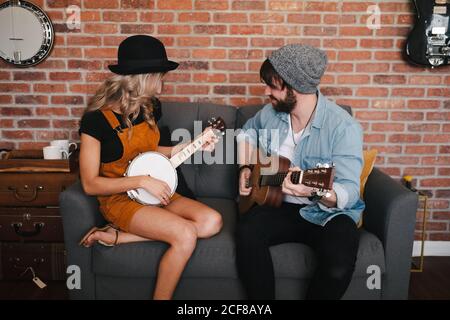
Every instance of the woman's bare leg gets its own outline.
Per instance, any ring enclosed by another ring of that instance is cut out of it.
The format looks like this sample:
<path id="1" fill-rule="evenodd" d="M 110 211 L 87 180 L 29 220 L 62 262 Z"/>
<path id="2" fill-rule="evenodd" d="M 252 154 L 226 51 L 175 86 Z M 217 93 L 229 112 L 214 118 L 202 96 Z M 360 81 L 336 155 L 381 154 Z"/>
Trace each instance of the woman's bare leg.
<path id="1" fill-rule="evenodd" d="M 157 279 L 153 298 L 156 300 L 163 299 L 171 299 L 184 269 L 196 246 L 197 234 L 197 230 L 192 222 L 174 214 L 166 209 L 155 207 L 143 207 L 137 211 L 130 222 L 129 231 L 133 234 L 146 238 L 167 242 L 170 246 L 160 260 Z"/>
<path id="2" fill-rule="evenodd" d="M 198 238 L 208 238 L 216 234 L 221 230 L 223 223 L 221 214 L 215 210 L 200 202 L 184 197 L 180 197 L 175 200 L 165 207 L 164 208 L 179 216 L 189 220 L 193 222 L 197 230 Z"/>
<path id="3" fill-rule="evenodd" d="M 148 241 L 151 239 L 162 241 L 170 244 L 170 248 L 165 253 L 161 259 L 159 266 L 157 280 L 154 295 L 154 299 L 168 299 L 172 298 L 173 293 L 186 264 L 195 248 L 197 238 L 208 238 L 218 233 L 222 226 L 222 220 L 221 216 L 218 212 L 199 202 L 183 197 L 175 200 L 167 206 L 163 208 L 155 207 L 144 207 L 137 211 L 130 222 L 129 233 L 121 232 L 119 234 L 118 243 L 122 243 L 142 241 Z M 87 240 L 90 242 L 97 240 L 101 240 L 107 243 L 114 243 L 115 237 L 115 230 L 109 229 L 105 232 L 96 232 Z"/>
<path id="4" fill-rule="evenodd" d="M 221 216 L 218 212 L 202 203 L 185 197 L 180 197 L 172 202 L 164 208 L 179 216 L 192 221 L 197 229 L 198 238 L 208 238 L 218 233 L 222 226 L 222 220 Z M 115 232 L 112 228 L 105 231 L 97 231 L 90 236 L 86 241 L 86 246 L 91 246 L 96 241 L 100 240 L 106 243 L 114 243 L 115 239 Z M 142 237 L 129 232 L 119 231 L 117 244 L 145 241 L 152 241 L 153 239 Z"/>

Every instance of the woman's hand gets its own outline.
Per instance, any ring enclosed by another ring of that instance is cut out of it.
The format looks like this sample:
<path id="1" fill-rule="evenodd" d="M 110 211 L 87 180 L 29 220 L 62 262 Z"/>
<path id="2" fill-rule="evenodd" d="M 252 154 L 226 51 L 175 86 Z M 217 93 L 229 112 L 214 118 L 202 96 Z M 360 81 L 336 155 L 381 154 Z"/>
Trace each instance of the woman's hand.
<path id="1" fill-rule="evenodd" d="M 142 176 L 142 180 L 140 184 L 140 187 L 144 189 L 153 195 L 164 205 L 168 205 L 170 202 L 171 194 L 171 190 L 167 183 L 161 180 L 147 176 Z"/>
<path id="2" fill-rule="evenodd" d="M 291 182 L 291 178 L 292 172 L 297 171 L 301 171 L 301 169 L 297 167 L 289 168 L 289 172 L 285 178 L 282 185 L 282 192 L 289 195 L 301 197 L 308 197 L 312 196 L 312 195 L 315 190 L 315 188 L 308 187 L 302 184 L 294 184 Z"/>
<path id="3" fill-rule="evenodd" d="M 248 168 L 243 168 L 240 173 L 239 184 L 239 192 L 241 196 L 246 196 L 250 195 L 252 189 L 249 185 L 248 187 L 248 182 L 251 176 L 251 170 Z"/>
<path id="4" fill-rule="evenodd" d="M 203 132 L 204 135 L 205 133 L 204 140 L 203 138 L 204 143 L 201 148 L 202 151 L 207 151 L 211 152 L 214 150 L 215 146 L 215 145 L 219 140 L 215 134 L 212 131 L 212 128 L 211 127 L 207 127 Z M 211 132 L 207 132 L 210 131 L 211 131 Z"/>

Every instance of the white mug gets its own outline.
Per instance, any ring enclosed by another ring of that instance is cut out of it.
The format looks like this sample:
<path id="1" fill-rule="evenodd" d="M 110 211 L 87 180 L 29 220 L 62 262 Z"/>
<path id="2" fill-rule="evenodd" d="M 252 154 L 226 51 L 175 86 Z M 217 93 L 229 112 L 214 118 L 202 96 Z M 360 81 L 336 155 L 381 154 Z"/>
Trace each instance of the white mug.
<path id="1" fill-rule="evenodd" d="M 61 159 L 68 158 L 68 154 L 66 151 L 62 149 L 58 146 L 47 146 L 43 148 L 43 153 L 44 159 L 50 159 L 54 160 L 55 159 Z"/>
<path id="2" fill-rule="evenodd" d="M 77 144 L 73 142 L 71 143 L 70 144 L 69 140 L 54 140 L 50 142 L 51 147 L 52 146 L 56 146 L 60 147 L 61 150 L 64 150 L 67 157 L 68 158 L 72 153 L 74 151 L 77 149 Z M 69 152 L 70 148 L 73 145 L 75 147 L 72 152 Z"/>

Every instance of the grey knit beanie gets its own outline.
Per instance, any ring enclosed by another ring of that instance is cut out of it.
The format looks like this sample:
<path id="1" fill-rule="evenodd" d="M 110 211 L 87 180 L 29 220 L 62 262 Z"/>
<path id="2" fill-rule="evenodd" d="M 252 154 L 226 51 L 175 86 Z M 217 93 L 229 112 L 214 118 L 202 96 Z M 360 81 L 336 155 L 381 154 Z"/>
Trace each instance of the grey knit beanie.
<path id="1" fill-rule="evenodd" d="M 298 44 L 289 44 L 273 52 L 268 59 L 281 77 L 288 84 L 294 89 L 300 93 L 308 94 L 309 93 L 315 93 L 326 68 L 327 64 L 327 56 L 325 52 L 317 48 L 308 45 Z"/>

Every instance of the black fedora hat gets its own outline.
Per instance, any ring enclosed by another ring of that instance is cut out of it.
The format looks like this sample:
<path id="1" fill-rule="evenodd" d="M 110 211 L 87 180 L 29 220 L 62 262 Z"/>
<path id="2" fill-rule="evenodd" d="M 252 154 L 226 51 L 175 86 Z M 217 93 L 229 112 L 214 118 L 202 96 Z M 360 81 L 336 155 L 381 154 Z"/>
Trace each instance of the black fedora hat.
<path id="1" fill-rule="evenodd" d="M 108 68 L 113 72 L 117 74 L 124 75 L 141 74 L 145 73 L 164 72 L 176 69 L 179 64 L 175 62 L 168 60 L 165 48 L 161 41 L 153 37 L 145 35 L 135 35 L 127 38 L 120 43 L 118 51 L 118 63 L 114 65 L 109 65 Z"/>

